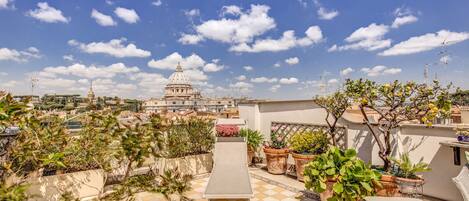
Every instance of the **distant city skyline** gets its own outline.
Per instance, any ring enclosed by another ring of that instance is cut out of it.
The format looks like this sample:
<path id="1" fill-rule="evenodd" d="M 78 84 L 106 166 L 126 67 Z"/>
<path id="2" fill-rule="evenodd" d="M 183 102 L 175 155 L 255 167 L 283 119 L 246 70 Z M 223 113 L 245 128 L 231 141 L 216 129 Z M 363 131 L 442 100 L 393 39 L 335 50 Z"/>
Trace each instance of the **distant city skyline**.
<path id="1" fill-rule="evenodd" d="M 347 78 L 365 78 L 383 82 L 395 80 L 423 82 L 436 77 L 444 83 L 453 82 L 455 87 L 469 88 L 469 12 L 469 1 L 460 0 L 427 2 L 423 0 L 411 1 L 328 1 L 322 0 L 260 1 L 185 1 L 151 0 L 134 1 L 124 0 L 77 1 L 51 0 L 45 1 L 0 0 L 0 88 L 19 95 L 31 94 L 31 86 L 35 85 L 34 94 L 79 94 L 86 97 L 91 81 L 96 96 L 114 96 L 143 99 L 163 96 L 164 87 L 179 62 L 192 83 L 206 96 L 248 96 L 253 98 L 294 99 L 310 98 L 314 95 L 334 90 Z"/>

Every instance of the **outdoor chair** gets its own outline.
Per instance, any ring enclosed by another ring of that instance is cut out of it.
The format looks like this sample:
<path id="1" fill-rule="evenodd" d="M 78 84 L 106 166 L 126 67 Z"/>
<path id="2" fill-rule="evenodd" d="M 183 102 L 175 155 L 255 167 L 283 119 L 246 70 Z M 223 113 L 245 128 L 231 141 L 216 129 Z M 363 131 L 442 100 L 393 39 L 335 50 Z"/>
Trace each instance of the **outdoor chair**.
<path id="1" fill-rule="evenodd" d="M 458 176 L 454 177 L 453 180 L 453 181 L 456 185 L 464 199 L 464 201 L 469 201 L 469 170 L 468 165 L 464 165 Z"/>
<path id="2" fill-rule="evenodd" d="M 203 197 L 210 200 L 225 199 L 249 199 L 253 197 L 253 192 L 250 181 L 250 177 L 248 169 L 246 149 L 247 151 L 247 145 L 244 138 L 232 137 L 218 137 L 215 145 L 214 160 L 214 166 L 212 171 Z"/>

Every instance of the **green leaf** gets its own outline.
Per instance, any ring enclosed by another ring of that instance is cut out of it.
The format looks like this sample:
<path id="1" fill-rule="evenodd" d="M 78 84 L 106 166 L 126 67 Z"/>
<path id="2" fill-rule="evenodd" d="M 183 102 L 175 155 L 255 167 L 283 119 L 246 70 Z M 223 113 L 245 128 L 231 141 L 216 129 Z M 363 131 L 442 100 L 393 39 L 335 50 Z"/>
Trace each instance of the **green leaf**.
<path id="1" fill-rule="evenodd" d="M 364 187 L 367 191 L 371 192 L 373 190 L 370 185 L 369 183 L 365 182 L 360 182 L 361 186 Z"/>
<path id="2" fill-rule="evenodd" d="M 338 182 L 334 184 L 333 187 L 333 191 L 338 194 L 342 193 L 344 190 L 343 185 L 342 183 L 338 183 Z"/>

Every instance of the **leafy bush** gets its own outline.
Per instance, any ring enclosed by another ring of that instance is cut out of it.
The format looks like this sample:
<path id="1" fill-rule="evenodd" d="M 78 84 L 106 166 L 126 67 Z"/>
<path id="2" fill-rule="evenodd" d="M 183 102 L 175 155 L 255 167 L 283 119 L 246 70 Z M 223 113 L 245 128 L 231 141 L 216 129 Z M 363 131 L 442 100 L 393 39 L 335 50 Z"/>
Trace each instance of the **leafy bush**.
<path id="1" fill-rule="evenodd" d="M 222 137 L 237 137 L 239 134 L 239 127 L 235 125 L 216 125 L 216 128 L 217 136 Z"/>
<path id="2" fill-rule="evenodd" d="M 240 137 L 244 137 L 248 140 L 247 141 L 248 148 L 252 150 L 252 151 L 256 151 L 262 143 L 263 139 L 263 135 L 258 131 L 250 129 L 241 129 L 239 132 Z"/>
<path id="3" fill-rule="evenodd" d="M 215 141 L 215 137 L 213 133 L 213 128 L 214 124 L 212 120 L 194 117 L 186 120 L 181 119 L 171 122 L 167 129 L 167 133 L 165 138 L 164 147 L 164 151 L 165 157 L 171 158 L 180 157 L 191 155 L 202 154 L 210 152 L 213 148 Z"/>
<path id="4" fill-rule="evenodd" d="M 428 164 L 423 162 L 423 158 L 417 163 L 416 164 L 412 164 L 412 163 L 408 154 L 409 153 L 405 153 L 400 156 L 400 159 L 391 158 L 391 159 L 394 163 L 395 167 L 397 168 L 394 173 L 395 176 L 403 178 L 416 179 L 420 178 L 416 175 L 416 173 L 421 172 L 427 172 L 432 170 L 428 167 Z"/>
<path id="5" fill-rule="evenodd" d="M 296 153 L 303 154 L 319 154 L 323 153 L 327 150 L 329 142 L 328 143 L 327 133 L 325 132 L 321 129 L 317 130 L 311 131 L 306 132 L 298 133 L 296 133 L 289 139 L 290 149 Z"/>
<path id="6" fill-rule="evenodd" d="M 376 171 L 371 169 L 369 165 L 366 164 L 361 160 L 357 158 L 355 149 L 348 149 L 344 151 L 336 147 L 331 147 L 327 152 L 320 155 L 307 164 L 304 171 L 305 179 L 305 187 L 308 189 L 313 189 L 315 192 L 320 193 L 326 191 L 328 181 L 335 181 L 332 187 L 333 196 L 332 196 L 331 200 L 348 200 L 346 201 L 358 200 L 366 196 L 374 195 L 374 190 L 373 185 L 379 185 L 380 174 Z"/>

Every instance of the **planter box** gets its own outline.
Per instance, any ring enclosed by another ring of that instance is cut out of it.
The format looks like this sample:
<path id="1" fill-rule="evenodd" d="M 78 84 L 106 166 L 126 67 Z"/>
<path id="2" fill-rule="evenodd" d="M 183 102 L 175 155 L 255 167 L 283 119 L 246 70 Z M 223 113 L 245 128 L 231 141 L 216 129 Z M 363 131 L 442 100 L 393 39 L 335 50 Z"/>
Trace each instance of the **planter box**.
<path id="1" fill-rule="evenodd" d="M 90 200 L 96 196 L 101 193 L 104 187 L 104 171 L 100 169 L 95 170 L 91 170 L 71 173 L 63 174 L 59 175 L 47 176 L 31 179 L 27 182 L 31 185 L 27 189 L 27 194 L 33 197 L 29 200 L 40 201 L 56 201 L 60 199 L 61 194 L 67 192 L 71 192 L 73 196 L 82 200 Z"/>
<path id="2" fill-rule="evenodd" d="M 162 161 L 156 163 L 161 174 L 166 170 L 174 169 L 177 168 L 182 174 L 186 174 L 197 175 L 211 173 L 213 165 L 213 160 L 212 153 L 206 153 L 208 154 L 203 154 L 187 156 L 179 158 L 170 158 L 162 159 Z"/>

